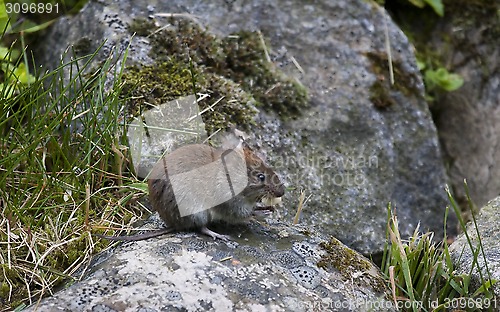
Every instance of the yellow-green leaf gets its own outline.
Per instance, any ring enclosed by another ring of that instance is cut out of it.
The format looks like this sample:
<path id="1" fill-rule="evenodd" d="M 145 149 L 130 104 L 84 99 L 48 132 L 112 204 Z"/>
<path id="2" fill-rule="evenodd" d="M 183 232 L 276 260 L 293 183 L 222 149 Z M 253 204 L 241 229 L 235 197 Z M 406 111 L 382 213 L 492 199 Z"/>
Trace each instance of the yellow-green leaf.
<path id="1" fill-rule="evenodd" d="M 5 47 L 0 44 L 0 60 L 4 60 L 9 62 L 13 62 L 15 60 L 19 57 L 19 51 L 15 49 L 10 49 Z"/>
<path id="2" fill-rule="evenodd" d="M 444 8 L 443 4 L 441 0 L 423 0 L 430 6 L 431 6 L 436 13 L 437 14 L 442 17 L 444 14 Z"/>
<path id="3" fill-rule="evenodd" d="M 430 90 L 431 89 L 436 86 L 437 86 L 447 91 L 453 91 L 459 88 L 463 85 L 464 81 L 462 77 L 457 74 L 452 74 L 448 72 L 445 68 L 440 68 L 434 71 L 429 69 L 425 71 L 425 80 Z"/>
<path id="4" fill-rule="evenodd" d="M 4 30 L 8 30 L 10 27 L 9 21 L 9 17 L 7 13 L 5 5 L 4 0 L 0 0 L 0 34 L 3 34 Z"/>
<path id="5" fill-rule="evenodd" d="M 425 6 L 425 2 L 422 0 L 408 0 L 410 3 L 417 7 L 422 8 Z"/>
<path id="6" fill-rule="evenodd" d="M 30 84 L 34 82 L 35 82 L 35 77 L 30 74 L 29 73 L 24 63 L 20 63 L 14 71 L 13 74 L 17 77 L 19 82 L 23 84 Z"/>

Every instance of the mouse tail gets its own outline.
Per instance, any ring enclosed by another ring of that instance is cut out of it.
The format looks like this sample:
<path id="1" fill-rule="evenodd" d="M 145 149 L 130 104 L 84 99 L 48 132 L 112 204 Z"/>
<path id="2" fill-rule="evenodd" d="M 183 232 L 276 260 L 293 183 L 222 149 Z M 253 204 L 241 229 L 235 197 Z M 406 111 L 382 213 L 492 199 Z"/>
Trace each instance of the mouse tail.
<path id="1" fill-rule="evenodd" d="M 109 236 L 93 233 L 91 235 L 95 236 L 109 240 L 116 241 L 138 241 L 147 239 L 160 236 L 165 234 L 172 233 L 174 230 L 171 228 L 165 228 L 161 229 L 140 234 L 128 236 Z"/>

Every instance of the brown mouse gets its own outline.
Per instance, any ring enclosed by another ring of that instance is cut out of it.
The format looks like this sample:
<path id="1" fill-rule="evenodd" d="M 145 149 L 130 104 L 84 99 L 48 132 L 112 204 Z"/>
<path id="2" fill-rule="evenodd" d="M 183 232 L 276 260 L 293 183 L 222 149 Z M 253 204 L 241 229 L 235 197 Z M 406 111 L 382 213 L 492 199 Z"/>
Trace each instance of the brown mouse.
<path id="1" fill-rule="evenodd" d="M 215 148 L 205 144 L 192 144 L 181 147 L 159 160 L 153 168 L 148 179 L 149 199 L 154 210 L 158 211 L 160 217 L 166 223 L 166 228 L 148 233 L 130 236 L 99 236 L 107 239 L 133 241 L 145 239 L 176 231 L 196 230 L 215 239 L 229 240 L 229 237 L 212 231 L 207 226 L 214 222 L 223 221 L 229 223 L 237 223 L 255 216 L 270 214 L 274 209 L 272 206 L 262 207 L 257 206 L 263 199 L 268 201 L 283 196 L 285 189 L 277 174 L 240 138 L 233 134 L 226 137 L 221 148 Z"/>

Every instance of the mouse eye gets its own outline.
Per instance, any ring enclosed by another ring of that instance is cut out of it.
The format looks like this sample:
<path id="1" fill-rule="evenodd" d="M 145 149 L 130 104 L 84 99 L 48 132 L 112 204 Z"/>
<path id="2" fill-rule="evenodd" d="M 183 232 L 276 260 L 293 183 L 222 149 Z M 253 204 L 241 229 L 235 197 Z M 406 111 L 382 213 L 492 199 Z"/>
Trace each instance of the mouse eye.
<path id="1" fill-rule="evenodd" d="M 265 180 L 265 175 L 261 173 L 260 172 L 257 176 L 258 179 L 262 182 L 266 181 Z"/>

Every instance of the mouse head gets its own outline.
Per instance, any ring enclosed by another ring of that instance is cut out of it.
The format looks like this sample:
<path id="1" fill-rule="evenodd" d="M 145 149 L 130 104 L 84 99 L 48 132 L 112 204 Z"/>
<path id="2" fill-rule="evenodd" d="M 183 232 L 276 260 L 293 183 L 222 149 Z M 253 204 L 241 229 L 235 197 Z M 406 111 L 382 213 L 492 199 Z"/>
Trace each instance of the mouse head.
<path id="1" fill-rule="evenodd" d="M 278 176 L 273 169 L 268 166 L 248 145 L 247 143 L 243 142 L 243 147 L 247 168 L 247 173 L 249 182 L 246 190 L 249 196 L 254 197 L 257 201 L 265 197 L 272 198 L 284 196 L 285 187 Z"/>

